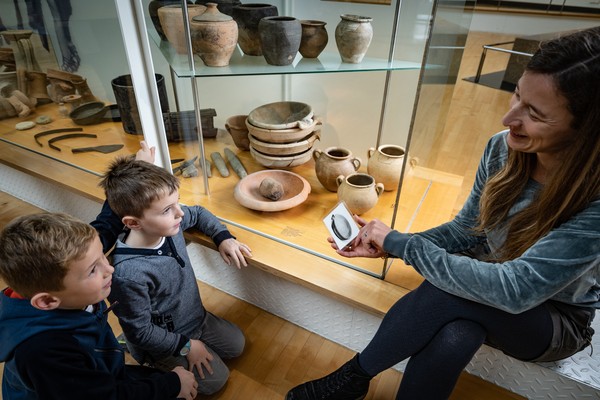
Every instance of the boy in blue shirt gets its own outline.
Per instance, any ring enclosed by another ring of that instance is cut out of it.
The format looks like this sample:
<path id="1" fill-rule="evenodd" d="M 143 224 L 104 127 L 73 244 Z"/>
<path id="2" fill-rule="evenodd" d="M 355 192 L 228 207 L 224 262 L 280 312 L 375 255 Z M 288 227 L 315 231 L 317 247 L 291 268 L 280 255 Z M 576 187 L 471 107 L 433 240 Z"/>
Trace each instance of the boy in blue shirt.
<path id="1" fill-rule="evenodd" d="M 182 368 L 175 368 L 170 372 L 164 373 L 146 367 L 125 365 L 123 352 L 107 321 L 108 310 L 104 302 L 111 290 L 113 269 L 104 255 L 98 234 L 93 227 L 65 214 L 40 213 L 16 218 L 0 234 L 0 276 L 10 286 L 0 293 L 0 361 L 5 362 L 2 386 L 3 399 L 99 399 L 192 399 L 197 395 L 196 382 L 192 374 Z"/>

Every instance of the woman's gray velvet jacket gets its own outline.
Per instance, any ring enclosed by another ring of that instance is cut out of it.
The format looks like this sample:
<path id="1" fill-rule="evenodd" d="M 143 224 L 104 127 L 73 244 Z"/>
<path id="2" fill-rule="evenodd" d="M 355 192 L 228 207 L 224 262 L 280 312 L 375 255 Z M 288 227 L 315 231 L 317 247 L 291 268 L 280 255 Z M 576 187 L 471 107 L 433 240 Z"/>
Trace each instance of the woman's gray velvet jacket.
<path id="1" fill-rule="evenodd" d="M 502 263 L 487 262 L 472 258 L 487 253 L 493 255 L 505 239 L 506 232 L 501 228 L 476 236 L 471 232 L 477 221 L 480 196 L 485 182 L 503 166 L 507 159 L 508 149 L 506 142 L 507 130 L 493 136 L 488 143 L 480 163 L 471 193 L 462 209 L 452 221 L 435 228 L 419 233 L 410 235 L 393 231 L 386 236 L 383 248 L 392 256 L 401 258 L 434 285 L 447 292 L 513 313 L 519 313 L 532 308 L 549 299 L 585 307 L 600 308 L 600 199 L 591 202 L 588 207 L 563 224 L 548 233 L 518 258 Z M 531 202 L 541 185 L 531 180 L 510 213 L 509 217 Z M 471 256 L 457 255 L 471 251 Z M 475 249 L 486 249 L 482 253 Z"/>

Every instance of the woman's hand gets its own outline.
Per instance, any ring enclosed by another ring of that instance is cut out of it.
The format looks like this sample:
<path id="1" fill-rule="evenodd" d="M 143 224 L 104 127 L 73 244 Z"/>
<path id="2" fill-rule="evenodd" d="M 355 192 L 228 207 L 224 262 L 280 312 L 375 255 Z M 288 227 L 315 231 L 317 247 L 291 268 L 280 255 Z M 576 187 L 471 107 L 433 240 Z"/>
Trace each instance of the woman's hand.
<path id="1" fill-rule="evenodd" d="M 189 365 L 188 370 L 192 372 L 195 367 L 197 369 L 199 376 L 203 379 L 205 379 L 204 371 L 202 367 L 204 367 L 211 376 L 213 372 L 210 362 L 214 358 L 212 354 L 206 349 L 206 347 L 202 341 L 193 339 L 189 342 L 191 343 L 190 351 L 186 357 Z"/>
<path id="2" fill-rule="evenodd" d="M 218 250 L 221 255 L 223 259 L 228 265 L 232 265 L 232 263 L 239 269 L 243 266 L 247 266 L 247 263 L 245 257 L 252 257 L 251 249 L 247 245 L 237 241 L 236 239 L 230 238 L 220 243 Z"/>
<path id="3" fill-rule="evenodd" d="M 185 368 L 179 366 L 171 370 L 176 373 L 179 377 L 181 389 L 177 397 L 178 399 L 193 400 L 197 395 L 197 390 L 198 384 L 196 380 L 195 376 L 192 372 L 185 370 Z"/>
<path id="4" fill-rule="evenodd" d="M 354 219 L 360 227 L 357 237 L 345 249 L 339 249 L 332 237 L 328 237 L 328 241 L 338 254 L 347 257 L 365 257 L 370 258 L 385 257 L 387 253 L 383 249 L 383 244 L 385 237 L 392 231 L 389 227 L 379 220 L 375 219 L 369 222 L 354 214 Z"/>

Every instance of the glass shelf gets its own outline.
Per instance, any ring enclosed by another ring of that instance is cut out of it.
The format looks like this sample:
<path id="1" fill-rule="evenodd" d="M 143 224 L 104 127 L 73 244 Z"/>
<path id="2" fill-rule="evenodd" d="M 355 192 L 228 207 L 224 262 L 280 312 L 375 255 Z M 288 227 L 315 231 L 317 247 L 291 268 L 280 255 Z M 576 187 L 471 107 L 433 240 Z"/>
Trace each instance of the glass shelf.
<path id="1" fill-rule="evenodd" d="M 298 53 L 292 64 L 287 66 L 275 66 L 268 64 L 263 56 L 250 56 L 243 54 L 238 46 L 235 51 L 228 66 L 220 67 L 207 67 L 198 56 L 194 55 L 195 71 L 191 72 L 187 54 L 178 54 L 169 42 L 161 40 L 155 32 L 148 32 L 153 42 L 160 50 L 174 72 L 178 78 L 202 77 L 265 75 L 306 74 L 344 72 L 356 72 L 402 70 L 418 70 L 422 67 L 420 63 L 396 60 L 390 62 L 386 59 L 365 57 L 360 64 L 343 63 L 338 53 L 330 52 L 324 52 L 317 58 L 312 59 L 304 58 Z"/>

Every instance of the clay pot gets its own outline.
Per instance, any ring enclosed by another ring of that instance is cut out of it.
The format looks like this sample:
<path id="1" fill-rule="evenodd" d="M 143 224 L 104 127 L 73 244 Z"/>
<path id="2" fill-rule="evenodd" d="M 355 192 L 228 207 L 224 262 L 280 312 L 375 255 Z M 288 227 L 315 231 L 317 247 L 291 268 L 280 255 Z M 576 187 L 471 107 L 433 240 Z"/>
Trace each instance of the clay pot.
<path id="1" fill-rule="evenodd" d="M 263 17 L 259 22 L 259 32 L 262 52 L 268 64 L 279 66 L 291 65 L 295 57 L 298 52 L 300 44 L 302 32 L 300 21 L 294 17 L 284 16 Z"/>
<path id="2" fill-rule="evenodd" d="M 328 34 L 326 28 L 325 29 L 326 22 L 314 20 L 301 20 L 302 33 L 299 51 L 304 58 L 317 58 L 325 48 L 328 42 Z"/>
<path id="3" fill-rule="evenodd" d="M 360 215 L 371 209 L 377 204 L 379 197 L 384 190 L 384 186 L 380 183 L 376 183 L 374 178 L 368 174 L 356 173 L 345 177 L 341 175 L 336 178 L 336 182 L 338 186 L 337 196 L 340 201 L 344 201 L 352 214 Z"/>
<path id="4" fill-rule="evenodd" d="M 368 157 L 367 172 L 378 182 L 382 183 L 387 191 L 393 191 L 398 187 L 404 159 L 405 151 L 403 147 L 395 145 L 381 145 L 376 149 L 371 147 L 368 151 Z"/>
<path id="5" fill-rule="evenodd" d="M 180 4 L 173 4 L 158 8 L 158 16 L 160 24 L 167 39 L 175 49 L 178 54 L 186 54 L 188 49 L 187 44 L 183 21 L 183 12 Z M 188 4 L 187 7 L 189 20 L 191 25 L 192 19 L 206 11 L 206 7 L 202 5 Z"/>
<path id="6" fill-rule="evenodd" d="M 192 42 L 192 46 L 195 54 L 199 56 L 207 66 L 216 67 L 227 66 L 236 47 L 238 38 L 238 26 L 231 16 L 219 12 L 216 3 L 207 3 L 207 9 L 203 14 L 193 18 L 190 26 Z"/>
<path id="7" fill-rule="evenodd" d="M 373 31 L 371 23 L 372 19 L 371 17 L 360 16 L 347 14 L 341 14 L 341 20 L 336 27 L 335 36 L 337 47 L 343 62 L 350 63 L 360 63 L 369 48 L 373 35 Z"/>
<path id="8" fill-rule="evenodd" d="M 255 150 L 251 144 L 250 149 L 250 154 L 258 163 L 268 168 L 280 169 L 291 168 L 305 163 L 310 161 L 312 152 L 310 149 L 300 153 L 289 155 L 268 155 Z"/>
<path id="9" fill-rule="evenodd" d="M 152 22 L 161 40 L 167 40 L 167 37 L 165 35 L 158 16 L 158 8 L 168 5 L 174 5 L 181 4 L 181 0 L 151 0 L 148 6 L 148 12 Z M 189 1 L 186 3 L 191 4 L 191 2 Z"/>
<path id="10" fill-rule="evenodd" d="M 239 149 L 243 150 L 248 151 L 250 147 L 249 134 L 246 124 L 247 115 L 237 115 L 230 117 L 226 120 L 225 127 L 232 137 L 234 143 Z"/>
<path id="11" fill-rule="evenodd" d="M 219 11 L 224 14 L 228 15 L 232 15 L 233 8 L 237 5 L 241 4 L 241 1 L 237 0 L 197 0 L 194 4 L 199 4 L 206 5 L 209 3 L 216 3 Z"/>
<path id="12" fill-rule="evenodd" d="M 320 132 L 312 133 L 302 140 L 290 143 L 272 143 L 259 140 L 251 135 L 249 136 L 250 146 L 261 153 L 272 156 L 291 155 L 305 152 L 313 147 L 315 141 L 320 139 Z"/>
<path id="13" fill-rule="evenodd" d="M 238 25 L 239 32 L 238 43 L 244 54 L 254 56 L 259 56 L 263 55 L 260 42 L 260 37 L 258 29 L 259 22 L 263 17 L 278 16 L 278 10 L 276 6 L 262 3 L 249 3 L 233 7 L 232 16 Z"/>
<path id="14" fill-rule="evenodd" d="M 110 82 L 114 93 L 124 131 L 130 134 L 143 134 L 141 119 L 136 99 L 131 75 L 122 75 L 115 78 Z M 159 99 L 161 107 L 161 111 L 164 113 L 169 111 L 168 97 L 167 95 L 164 76 L 155 73 L 155 78 L 158 89 Z"/>
<path id="15" fill-rule="evenodd" d="M 344 176 L 355 173 L 361 167 L 361 160 L 353 156 L 349 150 L 338 147 L 330 147 L 323 151 L 315 149 L 312 155 L 315 162 L 315 169 L 316 175 L 320 183 L 329 191 L 334 192 L 338 191 L 337 177 L 341 175 Z"/>
<path id="16" fill-rule="evenodd" d="M 262 141 L 271 143 L 286 144 L 296 142 L 305 139 L 313 132 L 319 132 L 322 124 L 320 121 L 314 120 L 308 127 L 300 128 L 301 127 L 285 129 L 270 129 L 260 128 L 253 125 L 246 119 L 246 125 L 249 131 L 249 134 Z"/>

